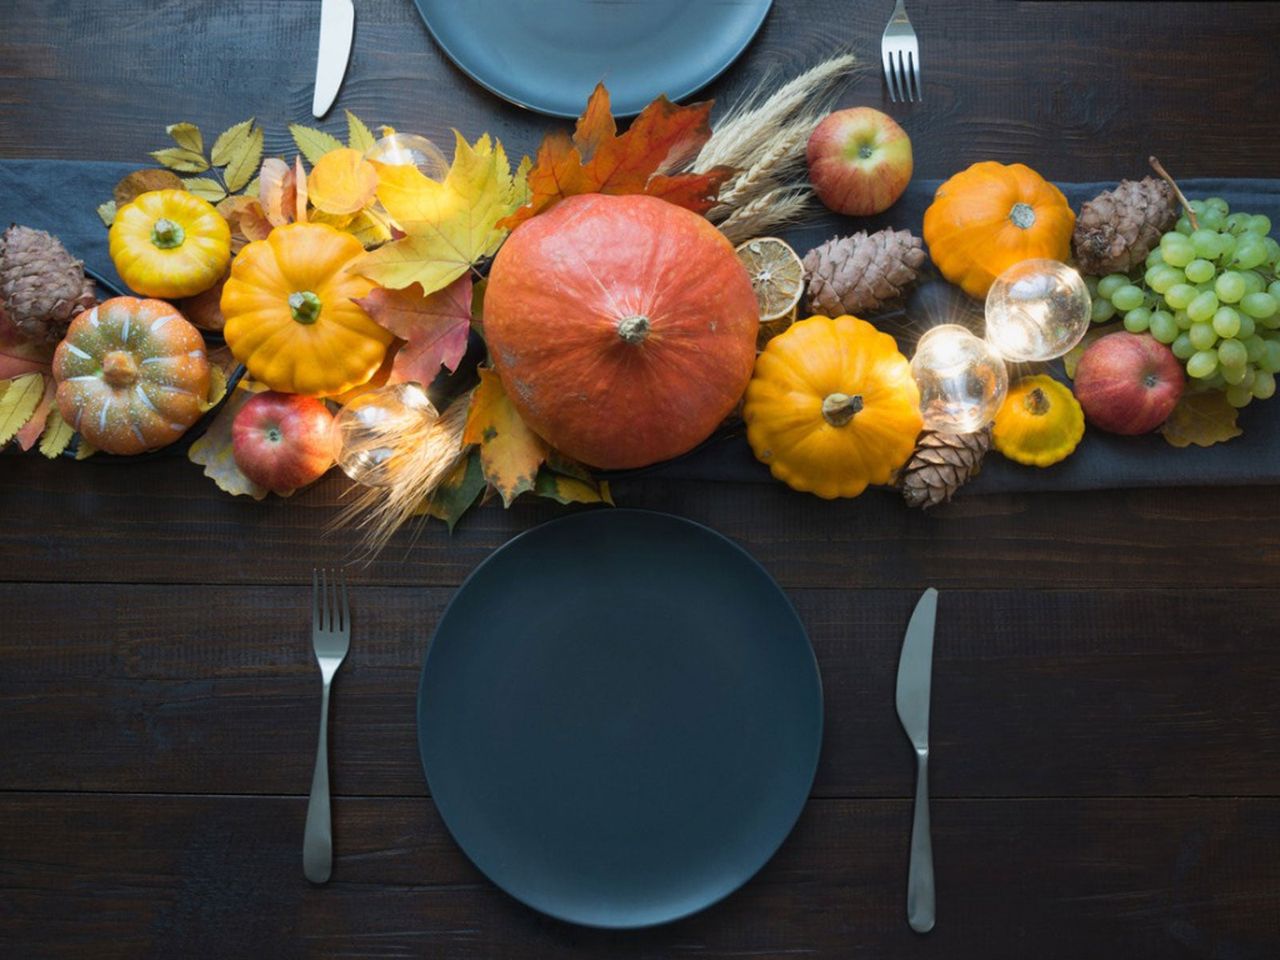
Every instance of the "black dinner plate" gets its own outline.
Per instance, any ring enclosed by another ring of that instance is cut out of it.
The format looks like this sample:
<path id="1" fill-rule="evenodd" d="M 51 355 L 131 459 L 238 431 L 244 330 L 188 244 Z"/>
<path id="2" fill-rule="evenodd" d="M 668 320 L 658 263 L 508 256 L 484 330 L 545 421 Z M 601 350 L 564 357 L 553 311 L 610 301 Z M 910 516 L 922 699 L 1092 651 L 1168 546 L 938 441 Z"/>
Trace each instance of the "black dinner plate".
<path id="1" fill-rule="evenodd" d="M 479 565 L 449 604 L 427 649 L 418 697 L 419 743 L 430 792 L 448 829 L 473 862 L 496 884 L 527 905 L 563 920 L 598 927 L 639 927 L 666 922 L 702 909 L 729 894 L 760 869 L 787 836 L 807 799 L 819 756 L 822 731 L 822 685 L 808 638 L 790 602 L 766 571 L 738 545 L 705 527 L 670 515 L 633 510 L 599 509 L 571 514 L 517 536 Z"/>
<path id="2" fill-rule="evenodd" d="M 597 82 L 604 82 L 610 91 L 614 115 L 631 117 L 661 93 L 677 101 L 709 83 L 735 60 L 762 25 L 773 0 L 647 0 L 624 3 L 593 0 L 415 0 L 416 6 L 440 47 L 463 71 L 487 89 L 517 105 L 554 116 L 577 117 Z"/>

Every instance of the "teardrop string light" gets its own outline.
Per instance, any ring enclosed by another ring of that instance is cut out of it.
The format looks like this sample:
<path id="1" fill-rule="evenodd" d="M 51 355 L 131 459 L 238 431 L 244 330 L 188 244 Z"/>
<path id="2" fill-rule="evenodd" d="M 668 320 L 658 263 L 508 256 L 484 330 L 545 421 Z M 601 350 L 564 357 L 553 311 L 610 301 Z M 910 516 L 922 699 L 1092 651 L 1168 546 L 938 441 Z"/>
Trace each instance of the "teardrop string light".
<path id="1" fill-rule="evenodd" d="M 921 393 L 921 413 L 926 428 L 944 433 L 963 434 L 978 431 L 993 419 L 1004 399 L 1009 383 L 1009 366 L 1060 358 L 1078 344 L 1090 325 L 1091 297 L 1079 272 L 1055 260 L 1033 259 L 1014 264 L 994 280 L 984 306 L 985 338 L 981 338 L 961 324 L 947 323 L 930 328 L 921 336 L 912 359 L 912 372 Z"/>

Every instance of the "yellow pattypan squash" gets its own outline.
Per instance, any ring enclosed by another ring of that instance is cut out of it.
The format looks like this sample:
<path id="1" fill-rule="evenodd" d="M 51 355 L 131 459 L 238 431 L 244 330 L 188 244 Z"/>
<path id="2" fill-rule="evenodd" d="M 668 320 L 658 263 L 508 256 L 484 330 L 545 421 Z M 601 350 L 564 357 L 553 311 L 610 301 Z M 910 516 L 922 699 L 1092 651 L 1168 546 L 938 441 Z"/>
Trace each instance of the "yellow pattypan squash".
<path id="1" fill-rule="evenodd" d="M 913 451 L 921 426 L 918 391 L 907 361 L 892 338 L 865 321 L 846 315 L 834 319 L 817 315 L 798 322 L 770 341 L 757 359 L 754 373 L 747 389 L 744 412 L 750 446 L 758 459 L 769 465 L 774 476 L 795 489 L 829 498 L 858 496 L 871 484 L 888 484 Z"/>
<path id="2" fill-rule="evenodd" d="M 1023 378 L 1010 389 L 994 421 L 992 436 L 995 447 L 1005 456 L 1022 464 L 1046 467 L 1064 459 L 1074 451 L 1084 434 L 1085 422 L 1082 408 L 1068 387 L 1046 375 L 1037 375 Z"/>
<path id="3" fill-rule="evenodd" d="M 142 194 L 118 210 L 109 232 L 109 253 L 118 273 L 131 289 L 148 297 L 173 298 L 193 296 L 211 288 L 224 276 L 230 256 L 230 230 L 227 222 L 208 201 L 183 190 L 165 189 Z"/>
<path id="4" fill-rule="evenodd" d="M 1076 216 L 1060 190 L 1024 164 L 1005 165 L 992 161 L 977 162 L 941 184 L 925 214 L 922 233 L 933 261 L 945 278 L 976 298 L 984 298 L 997 275 L 1018 262 L 1039 258 L 1064 261 L 1069 257 Z"/>
<path id="5" fill-rule="evenodd" d="M 309 395 L 340 394 L 369 380 L 380 367 L 393 335 L 371 319 L 355 301 L 368 295 L 375 284 L 345 268 L 365 251 L 356 237 L 321 223 L 296 223 L 275 228 L 265 240 L 248 243 L 237 255 L 222 293 L 221 309 L 226 321 L 223 334 L 235 357 L 246 366 L 252 377 L 277 391 Z"/>

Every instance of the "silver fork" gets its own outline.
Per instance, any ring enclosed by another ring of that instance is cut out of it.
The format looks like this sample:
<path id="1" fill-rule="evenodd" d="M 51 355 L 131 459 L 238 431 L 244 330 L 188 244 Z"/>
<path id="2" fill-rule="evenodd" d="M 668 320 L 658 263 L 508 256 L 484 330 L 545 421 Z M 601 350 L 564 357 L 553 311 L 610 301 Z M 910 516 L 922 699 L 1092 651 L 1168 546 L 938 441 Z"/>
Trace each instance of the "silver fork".
<path id="1" fill-rule="evenodd" d="M 903 0 L 897 0 L 894 10 L 882 36 L 882 57 L 884 74 L 892 102 L 914 102 L 923 100 L 919 56 L 919 46 L 916 34 L 907 16 Z"/>
<path id="2" fill-rule="evenodd" d="M 305 826 L 303 856 L 304 876 L 313 883 L 322 884 L 330 879 L 332 864 L 332 847 L 327 732 L 330 692 L 332 681 L 348 652 L 350 636 L 350 618 L 344 574 L 340 571 L 313 571 L 312 627 L 314 652 L 322 674 L 323 685 L 318 745 Z"/>

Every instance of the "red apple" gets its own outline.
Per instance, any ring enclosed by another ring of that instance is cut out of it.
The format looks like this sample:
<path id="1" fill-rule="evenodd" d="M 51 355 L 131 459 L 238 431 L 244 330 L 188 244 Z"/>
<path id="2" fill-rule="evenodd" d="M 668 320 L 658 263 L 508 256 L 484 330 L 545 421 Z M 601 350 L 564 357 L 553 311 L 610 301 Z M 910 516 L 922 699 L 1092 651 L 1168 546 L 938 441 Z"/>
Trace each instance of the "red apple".
<path id="1" fill-rule="evenodd" d="M 255 395 L 237 413 L 232 426 L 234 461 L 247 478 L 276 493 L 285 493 L 313 482 L 326 472 L 332 462 L 332 415 L 322 402 L 314 398 L 270 391 Z"/>
<path id="2" fill-rule="evenodd" d="M 867 106 L 834 111 L 821 121 L 810 136 L 807 147 L 809 176 L 819 198 L 833 211 L 849 215 L 869 215 L 883 212 L 904 193 L 913 171 L 912 143 L 904 130 L 889 116 Z"/>
<path id="3" fill-rule="evenodd" d="M 1143 434 L 1156 429 L 1166 420 L 1180 399 L 1185 385 L 1183 366 L 1169 348 L 1149 335 L 1118 332 L 1100 338 L 1087 348 L 1077 366 L 1074 387 L 1075 393 L 1090 423 L 1109 432 L 1125 435 Z"/>

